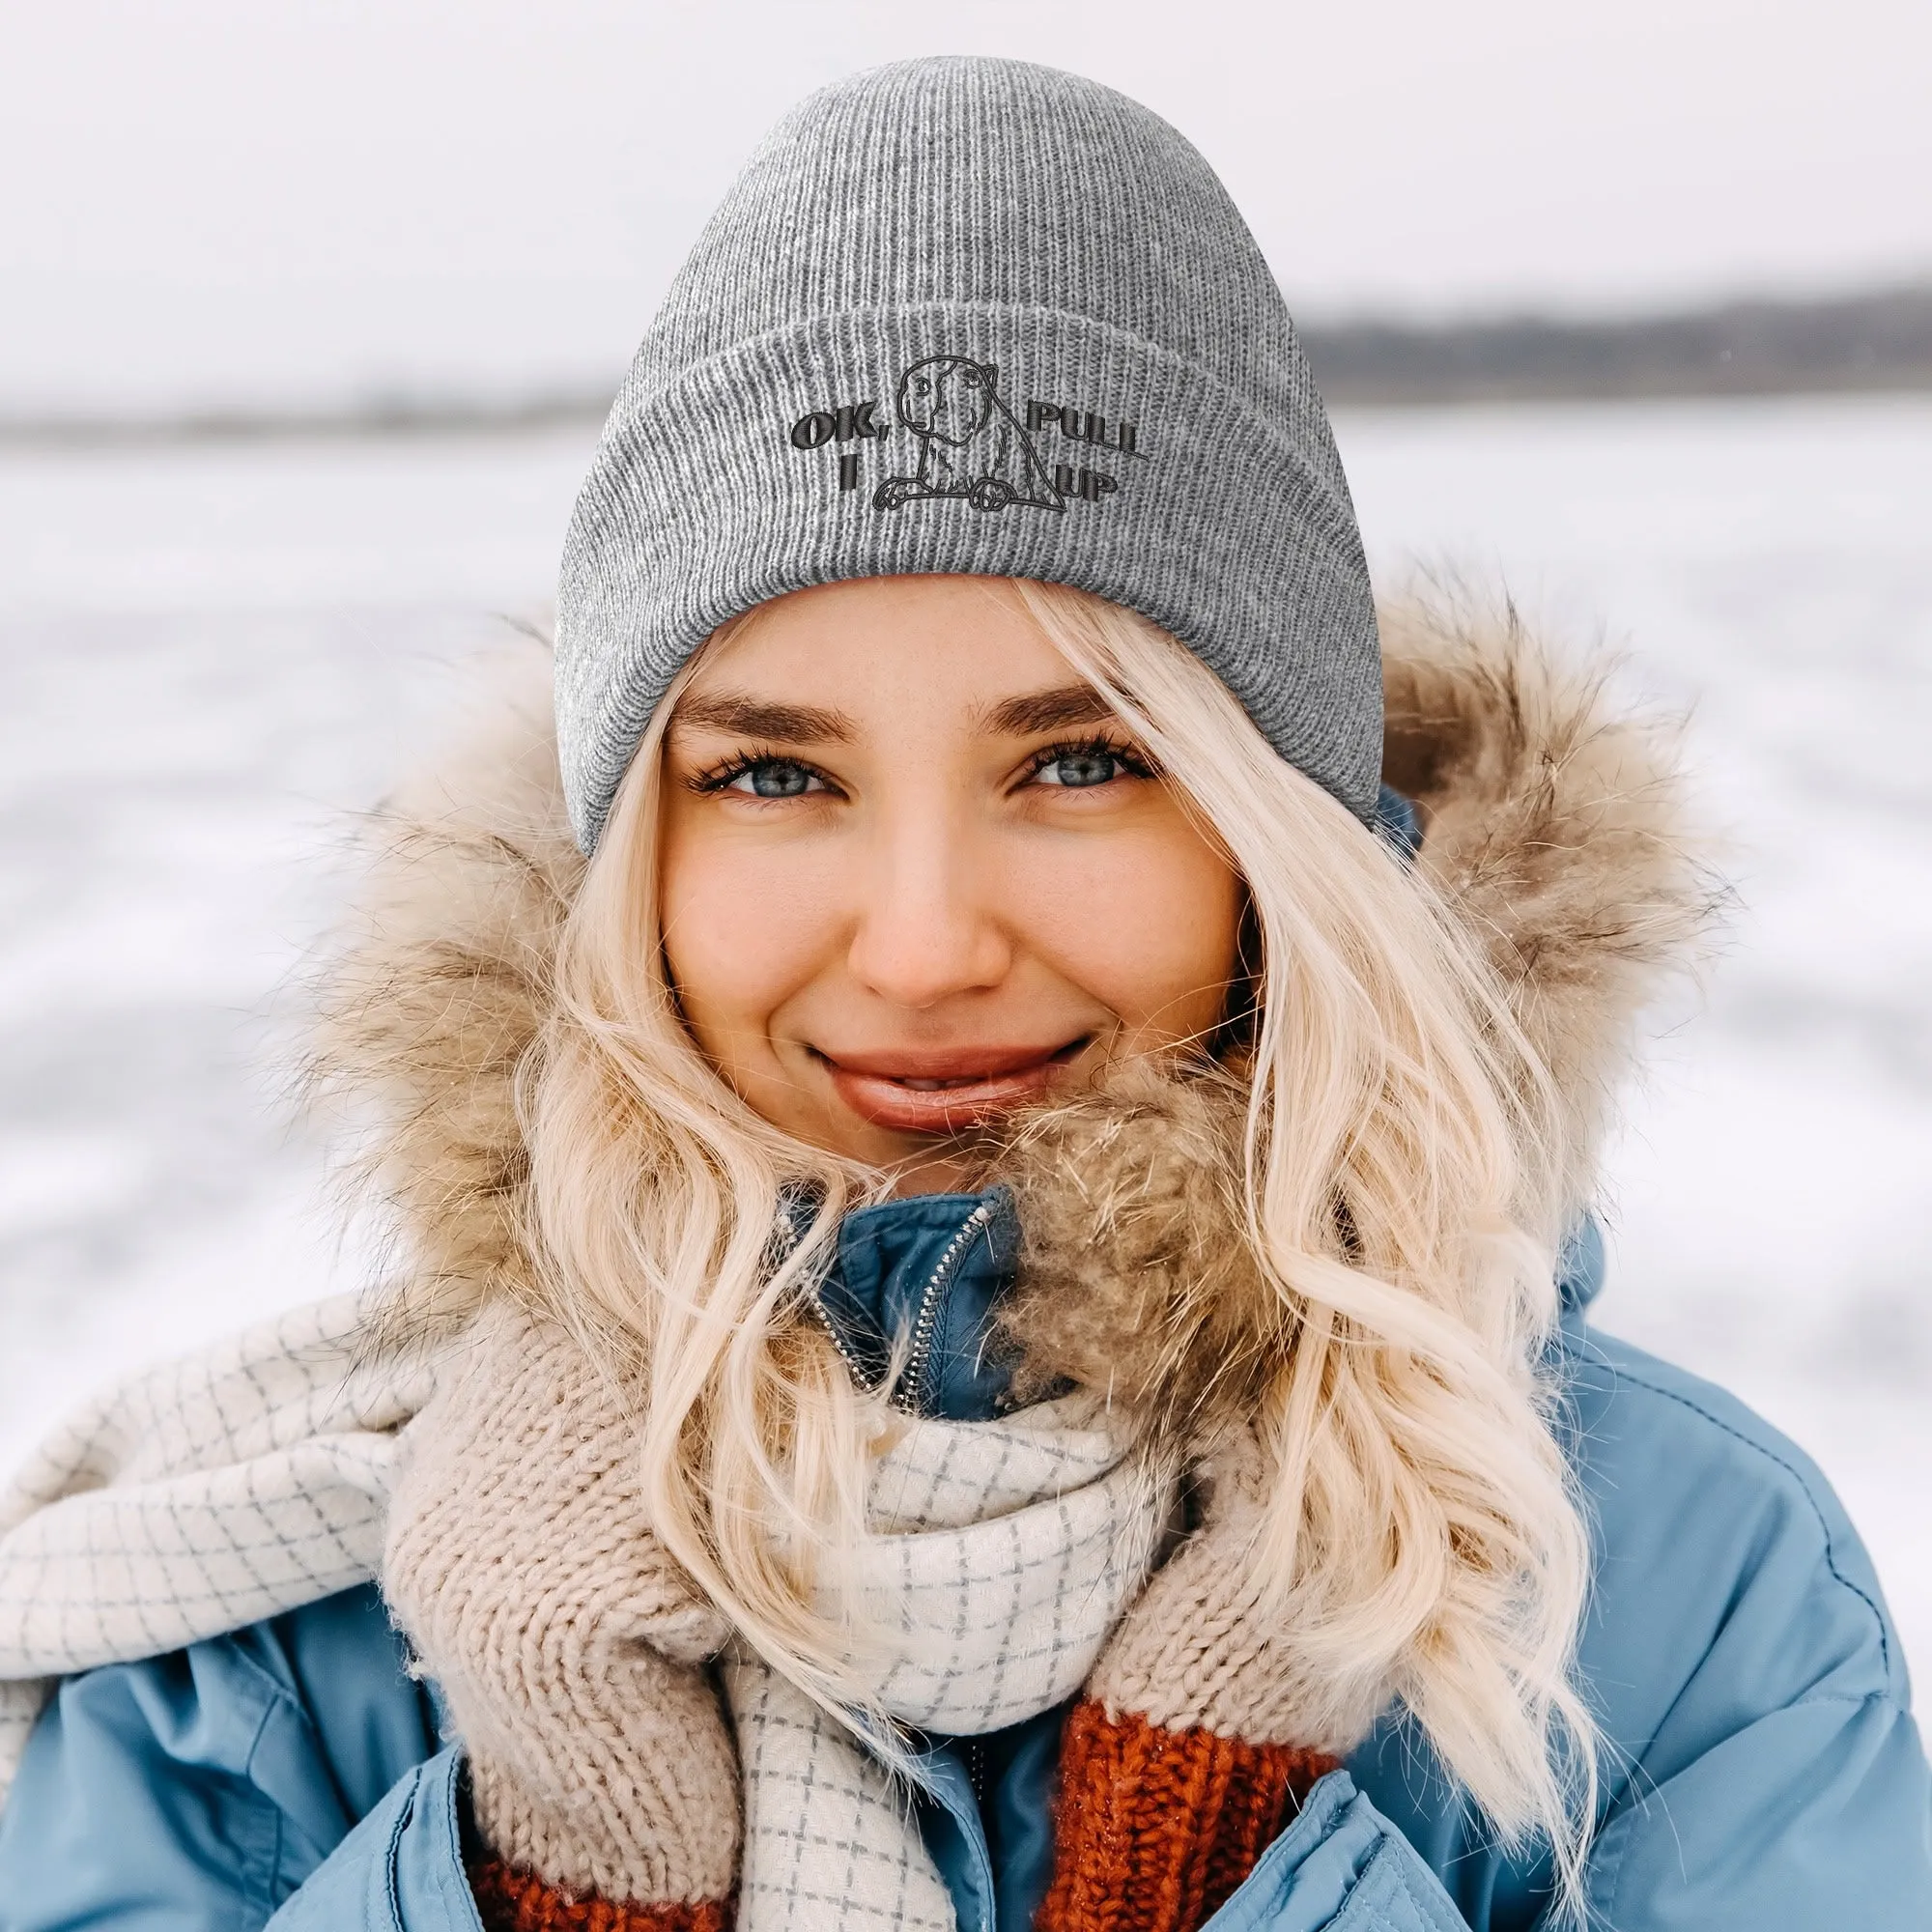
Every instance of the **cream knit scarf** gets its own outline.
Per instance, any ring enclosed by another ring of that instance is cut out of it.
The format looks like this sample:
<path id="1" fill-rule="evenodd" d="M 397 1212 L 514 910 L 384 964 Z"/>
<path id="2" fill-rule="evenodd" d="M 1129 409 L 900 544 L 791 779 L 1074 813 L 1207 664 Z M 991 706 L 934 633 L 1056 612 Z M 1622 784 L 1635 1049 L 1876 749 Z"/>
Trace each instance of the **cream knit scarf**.
<path id="1" fill-rule="evenodd" d="M 342 1295 L 256 1326 L 200 1354 L 137 1376 L 103 1394 L 55 1431 L 0 1494 L 0 1798 L 4 1796 L 54 1678 L 101 1664 L 154 1656 L 249 1625 L 371 1578 L 380 1558 L 396 1430 L 428 1397 L 427 1376 L 355 1371 L 351 1350 L 361 1310 L 356 1297 Z"/>
<path id="2" fill-rule="evenodd" d="M 380 1561 L 396 1431 L 428 1398 L 427 1373 L 355 1369 L 352 1352 L 360 1307 L 342 1296 L 258 1326 L 203 1354 L 137 1377 L 103 1396 L 53 1435 L 0 1497 L 0 1799 L 55 1677 L 104 1663 L 152 1657 L 280 1613 L 373 1577 Z M 876 1466 L 864 1583 L 891 1642 L 876 1694 L 893 1718 L 921 1729 L 972 1735 L 1000 1729 L 1072 1696 L 1145 1575 L 1171 1504 L 1091 1398 L 1071 1397 L 992 1424 L 913 1421 Z M 734 1653 L 723 1668 L 744 1773 L 745 1833 L 738 1924 L 747 1932 L 822 1922 L 835 1908 L 850 1926 L 952 1927 L 952 1905 L 912 1816 L 908 1793 L 852 1735 L 759 1660 Z"/>
<path id="3" fill-rule="evenodd" d="M 925 1731 L 983 1735 L 1045 1711 L 1074 1694 L 1147 1572 L 1170 1495 L 1151 1481 L 1090 1398 L 1074 1397 L 985 1425 L 918 1420 L 880 1461 L 871 1491 L 872 1529 L 864 1580 L 895 1642 L 878 1699 L 893 1718 Z M 759 1660 L 732 1657 L 724 1673 L 744 1773 L 745 1834 L 738 1922 L 742 1932 L 835 1922 L 856 1928 L 952 1928 L 953 1907 L 909 1810 L 908 1794 L 848 1732 Z"/>

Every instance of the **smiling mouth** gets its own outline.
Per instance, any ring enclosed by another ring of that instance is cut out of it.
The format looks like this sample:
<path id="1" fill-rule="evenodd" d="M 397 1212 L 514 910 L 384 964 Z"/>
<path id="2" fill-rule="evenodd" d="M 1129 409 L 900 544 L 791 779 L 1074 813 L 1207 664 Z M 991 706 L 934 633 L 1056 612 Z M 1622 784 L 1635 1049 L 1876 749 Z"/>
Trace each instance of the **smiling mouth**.
<path id="1" fill-rule="evenodd" d="M 813 1048 L 845 1106 L 872 1124 L 897 1131 L 944 1135 L 956 1133 L 1038 1096 L 1051 1086 L 1056 1076 L 1091 1043 L 1092 1037 L 1084 1035 L 1056 1048 L 961 1049 L 931 1053 L 867 1054 L 839 1058 Z"/>

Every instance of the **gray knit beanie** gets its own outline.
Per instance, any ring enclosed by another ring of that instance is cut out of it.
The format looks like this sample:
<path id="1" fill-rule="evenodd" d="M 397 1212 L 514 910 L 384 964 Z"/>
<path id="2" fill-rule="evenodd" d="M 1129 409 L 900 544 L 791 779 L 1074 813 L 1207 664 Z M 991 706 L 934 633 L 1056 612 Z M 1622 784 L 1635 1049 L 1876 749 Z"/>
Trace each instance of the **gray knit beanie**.
<path id="1" fill-rule="evenodd" d="M 1224 680 L 1278 753 L 1367 822 L 1375 816 L 1382 726 L 1378 638 L 1362 545 L 1331 433 L 1278 288 L 1243 221 L 1202 156 L 1162 119 L 1114 91 L 1066 73 L 1002 59 L 933 58 L 886 67 L 821 90 L 789 113 L 752 157 L 676 277 L 615 401 L 566 538 L 557 607 L 556 710 L 565 789 L 580 844 L 591 850 L 649 718 L 678 670 L 718 624 L 762 601 L 812 583 L 898 573 L 979 573 L 1065 582 L 1139 611 L 1188 645 Z"/>

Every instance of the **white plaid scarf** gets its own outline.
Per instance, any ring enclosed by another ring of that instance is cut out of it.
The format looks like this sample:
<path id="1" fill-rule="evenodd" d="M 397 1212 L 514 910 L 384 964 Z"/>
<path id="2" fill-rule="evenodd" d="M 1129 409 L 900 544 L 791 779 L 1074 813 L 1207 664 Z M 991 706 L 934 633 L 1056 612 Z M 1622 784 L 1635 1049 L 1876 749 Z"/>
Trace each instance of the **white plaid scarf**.
<path id="1" fill-rule="evenodd" d="M 129 1378 L 58 1429 L 0 1496 L 0 1802 L 55 1678 L 104 1663 L 148 1658 L 233 1631 L 371 1579 L 380 1562 L 396 1431 L 428 1398 L 428 1373 L 357 1369 L 351 1354 L 361 1308 L 345 1295 L 262 1324 L 202 1354 Z M 991 1424 L 912 1421 L 874 1471 L 866 1584 L 895 1645 L 879 1683 L 879 1703 L 906 1725 L 953 1734 L 988 1733 L 1050 1708 L 1075 1692 L 1145 1572 L 1169 1504 L 1091 1402 L 1073 1397 Z M 838 1921 L 855 1927 L 952 1928 L 952 1905 L 912 1816 L 908 1791 L 849 1732 L 759 1660 L 728 1657 L 723 1672 L 744 1771 L 746 1830 L 738 1921 L 742 1932 Z"/>
<path id="2" fill-rule="evenodd" d="M 380 1558 L 395 1432 L 429 1394 L 423 1374 L 356 1372 L 350 1353 L 359 1312 L 356 1296 L 335 1297 L 255 1326 L 201 1354 L 138 1375 L 98 1398 L 52 1434 L 0 1494 L 0 1800 L 4 1796 L 54 1678 L 101 1664 L 156 1656 L 289 1610 L 371 1578 Z"/>
<path id="3" fill-rule="evenodd" d="M 984 1735 L 1052 1708 L 1076 1692 L 1146 1571 L 1168 1503 L 1092 1404 L 1076 1398 L 988 1424 L 917 1421 L 880 1462 L 870 1492 L 874 1542 L 865 1555 L 867 1593 L 898 1641 L 879 1685 L 879 1701 L 896 1719 L 922 1730 Z M 834 1922 L 863 1931 L 952 1932 L 952 1903 L 909 1809 L 908 1793 L 848 1731 L 760 1660 L 732 1656 L 723 1671 L 744 1773 L 745 1834 L 737 1921 L 741 1932 L 763 1932 Z"/>

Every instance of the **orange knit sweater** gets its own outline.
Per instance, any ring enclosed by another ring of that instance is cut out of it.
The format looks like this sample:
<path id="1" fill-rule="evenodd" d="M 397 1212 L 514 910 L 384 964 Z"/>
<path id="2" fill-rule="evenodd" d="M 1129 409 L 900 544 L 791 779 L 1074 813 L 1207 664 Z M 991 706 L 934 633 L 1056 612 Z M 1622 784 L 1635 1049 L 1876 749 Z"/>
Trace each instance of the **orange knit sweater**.
<path id="1" fill-rule="evenodd" d="M 493 1858 L 470 1863 L 468 1873 L 485 1932 L 728 1932 L 731 1917 L 730 1901 L 641 1905 L 579 1898 Z"/>
<path id="2" fill-rule="evenodd" d="M 1320 1752 L 1247 1744 L 1200 1730 L 1169 1731 L 1134 1717 L 1112 1719 L 1098 1704 L 1082 1701 L 1069 1714 L 1063 1737 L 1056 1822 L 1054 1873 L 1034 1932 L 1195 1932 L 1241 1884 L 1315 1782 L 1337 1763 Z M 642 1905 L 578 1899 L 493 1860 L 470 1866 L 470 1879 L 486 1932 L 728 1932 L 731 1900 Z"/>
<path id="3" fill-rule="evenodd" d="M 1063 1737 L 1053 1880 L 1036 1921 L 1037 1932 L 1195 1932 L 1239 1886 L 1313 1785 L 1337 1762 L 1318 1752 L 1248 1744 L 1197 1729 L 1171 1732 L 1133 1716 L 1113 1720 L 1096 1703 L 1081 1702 L 1070 1713 Z"/>

